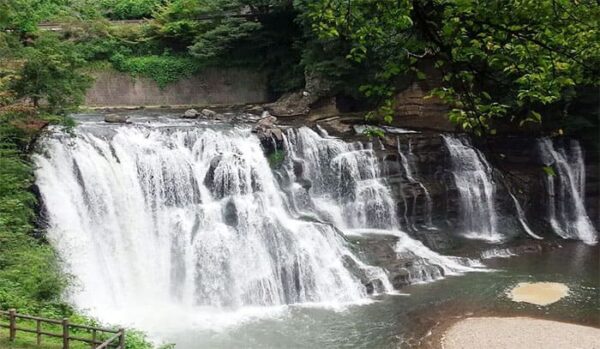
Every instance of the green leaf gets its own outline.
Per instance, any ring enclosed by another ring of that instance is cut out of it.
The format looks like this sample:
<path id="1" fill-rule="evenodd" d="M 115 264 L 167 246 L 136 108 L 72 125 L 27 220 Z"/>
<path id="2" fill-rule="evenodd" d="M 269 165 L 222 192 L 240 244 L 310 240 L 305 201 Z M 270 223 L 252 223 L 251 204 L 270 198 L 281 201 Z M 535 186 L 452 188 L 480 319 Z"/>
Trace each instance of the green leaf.
<path id="1" fill-rule="evenodd" d="M 542 168 L 546 175 L 552 177 L 556 176 L 556 173 L 552 166 L 544 166 Z"/>

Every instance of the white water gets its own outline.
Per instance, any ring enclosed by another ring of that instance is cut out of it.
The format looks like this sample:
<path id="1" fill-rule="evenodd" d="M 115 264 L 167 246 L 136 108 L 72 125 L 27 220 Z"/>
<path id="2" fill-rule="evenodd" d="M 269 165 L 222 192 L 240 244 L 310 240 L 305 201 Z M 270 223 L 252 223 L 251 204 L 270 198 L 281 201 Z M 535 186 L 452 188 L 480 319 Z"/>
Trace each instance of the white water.
<path id="1" fill-rule="evenodd" d="M 286 147 L 290 155 L 287 174 L 294 180 L 301 178 L 310 178 L 312 182 L 309 198 L 297 193 L 306 193 L 305 189 L 297 189 L 294 201 L 301 211 L 311 209 L 320 213 L 319 219 L 332 222 L 346 234 L 370 234 L 393 235 L 399 238 L 395 248 L 398 255 L 409 253 L 417 258 L 416 264 L 422 264 L 412 269 L 420 272 L 411 276 L 411 282 L 425 282 L 434 280 L 446 275 L 452 275 L 475 270 L 482 265 L 470 260 L 440 255 L 428 248 L 419 241 L 412 238 L 401 230 L 396 215 L 394 202 L 389 189 L 381 177 L 379 161 L 371 147 L 365 147 L 360 143 L 348 143 L 335 139 L 323 138 L 309 128 L 304 127 L 299 129 L 292 129 L 287 132 Z M 415 180 L 411 171 L 406 174 Z M 443 273 L 435 272 L 440 269 L 430 267 L 439 267 Z"/>
<path id="2" fill-rule="evenodd" d="M 549 222 L 555 233 L 564 238 L 578 239 L 588 244 L 597 244 L 597 233 L 587 215 L 584 204 L 585 182 L 585 168 L 582 151 L 577 141 L 571 140 L 568 148 L 562 147 L 556 149 L 550 138 L 544 138 L 539 140 L 538 144 L 543 163 L 547 166 L 551 166 L 554 170 L 556 176 L 546 175 L 546 185 L 548 194 L 547 213 Z"/>
<path id="3" fill-rule="evenodd" d="M 543 239 L 543 238 L 533 232 L 533 231 L 529 226 L 526 219 L 525 214 L 517 198 L 509 191 L 511 190 L 507 190 L 509 195 L 511 198 L 515 206 L 515 208 L 517 212 L 517 218 L 525 232 L 535 239 Z"/>
<path id="4" fill-rule="evenodd" d="M 190 310 L 197 306 L 224 309 L 307 302 L 345 302 L 361 300 L 367 294 L 358 277 L 344 266 L 343 257 L 354 259 L 340 235 L 329 225 L 293 219 L 286 208 L 275 180 L 257 139 L 247 130 L 214 131 L 209 129 L 189 129 L 172 132 L 132 127 L 120 127 L 110 140 L 85 132 L 77 132 L 77 138 L 48 138 L 43 144 L 50 157 L 36 156 L 37 180 L 49 213 L 50 228 L 48 234 L 82 287 L 73 295 L 75 303 L 110 321 L 124 320 L 110 318 L 109 314 L 127 314 L 127 320 L 140 320 L 144 315 L 143 308 L 165 306 Z"/>
<path id="5" fill-rule="evenodd" d="M 424 197 L 426 213 L 424 211 L 425 223 L 425 227 L 429 229 L 435 229 L 432 220 L 433 203 L 429 192 L 425 185 L 421 181 L 416 178 L 413 168 L 415 167 L 414 163 L 411 161 L 414 157 L 412 146 L 409 139 L 407 146 L 407 150 L 403 152 L 399 136 L 397 138 L 397 147 L 400 158 L 400 162 L 408 181 L 417 185 L 421 188 Z M 414 197 L 413 204 L 413 216 L 417 214 L 417 200 L 419 196 L 419 193 L 413 193 Z"/>
<path id="6" fill-rule="evenodd" d="M 516 255 L 516 254 L 511 251 L 510 249 L 506 248 L 494 248 L 483 251 L 481 254 L 482 259 L 504 258 L 509 258 Z"/>
<path id="7" fill-rule="evenodd" d="M 497 232 L 497 223 L 498 219 L 495 204 L 495 194 L 496 190 L 492 175 L 492 169 L 483 155 L 466 140 L 448 135 L 444 135 L 443 138 L 451 157 L 452 171 L 455 183 L 459 192 L 460 204 L 460 222 L 464 224 L 465 236 L 471 238 L 492 241 L 502 240 L 503 236 Z"/>
<path id="8" fill-rule="evenodd" d="M 175 316 L 190 327 L 213 327 L 228 326 L 250 318 L 279 314 L 285 304 L 318 304 L 332 306 L 363 302 L 368 293 L 364 284 L 372 284 L 375 292 L 388 292 L 393 289 L 383 270 L 363 263 L 350 251 L 340 231 L 350 228 L 373 228 L 394 229 L 398 226 L 389 190 L 379 178 L 379 165 L 371 149 L 333 139 L 325 139 L 308 129 L 288 132 L 287 151 L 304 164 L 305 177 L 313 180 L 310 193 L 297 183 L 291 184 L 287 195 L 282 191 L 256 138 L 248 128 L 230 128 L 185 127 L 167 122 L 158 126 L 150 124 L 115 127 L 90 123 L 76 128 L 74 137 L 59 133 L 42 141 L 43 152 L 35 156 L 37 182 L 48 212 L 48 236 L 78 283 L 69 296 L 77 306 L 106 322 L 130 324 L 153 333 L 165 330 L 164 317 Z M 398 244 L 422 257 L 422 264 L 433 263 L 447 269 L 447 274 L 475 270 L 447 257 L 441 256 L 405 235 Z M 288 175 L 293 179 L 292 162 L 287 162 Z"/>

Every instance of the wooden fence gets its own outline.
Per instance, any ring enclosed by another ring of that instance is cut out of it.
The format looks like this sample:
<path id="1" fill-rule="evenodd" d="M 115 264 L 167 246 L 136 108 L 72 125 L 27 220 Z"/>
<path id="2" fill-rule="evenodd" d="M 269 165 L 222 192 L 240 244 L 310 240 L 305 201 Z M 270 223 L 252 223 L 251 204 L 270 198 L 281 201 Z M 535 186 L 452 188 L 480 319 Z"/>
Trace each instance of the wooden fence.
<path id="1" fill-rule="evenodd" d="M 14 342 L 17 331 L 26 332 L 36 334 L 37 343 L 38 347 L 42 341 L 42 336 L 62 338 L 62 349 L 69 349 L 70 341 L 77 341 L 90 344 L 92 349 L 106 349 L 110 348 L 121 349 L 125 349 L 125 330 L 121 328 L 117 330 L 75 324 L 71 324 L 68 319 L 57 320 L 37 317 L 28 315 L 18 314 L 14 308 L 7 311 L 0 310 L 0 316 L 8 317 L 10 323 L 0 323 L 0 328 L 5 328 L 9 329 L 9 340 Z M 91 338 L 76 337 L 70 334 L 70 329 L 82 329 L 91 332 Z M 62 328 L 61 333 L 54 333 L 45 331 L 41 328 L 43 323 L 57 325 Z M 35 322 L 36 326 L 35 329 L 17 326 L 17 319 Z M 105 340 L 99 340 L 98 335 L 104 338 L 103 334 L 111 335 Z"/>

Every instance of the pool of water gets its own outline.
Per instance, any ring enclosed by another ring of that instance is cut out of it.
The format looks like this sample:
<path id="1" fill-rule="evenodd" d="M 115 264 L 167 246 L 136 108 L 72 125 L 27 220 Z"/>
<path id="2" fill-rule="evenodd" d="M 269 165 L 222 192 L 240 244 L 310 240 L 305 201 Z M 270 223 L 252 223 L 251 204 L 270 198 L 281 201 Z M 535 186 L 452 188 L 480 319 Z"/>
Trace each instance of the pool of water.
<path id="1" fill-rule="evenodd" d="M 427 347 L 432 344 L 431 335 L 436 329 L 458 317 L 484 315 L 514 315 L 539 317 L 586 324 L 600 327 L 600 248 L 579 243 L 561 241 L 559 246 L 539 252 L 505 258 L 487 259 L 484 263 L 495 272 L 470 273 L 462 276 L 450 277 L 436 282 L 409 286 L 402 290 L 402 294 L 380 296 L 365 304 L 342 306 L 291 306 L 273 309 L 256 317 L 247 316 L 235 324 L 198 327 L 188 324 L 178 324 L 186 330 L 156 334 L 167 343 L 175 343 L 177 348 L 401 348 Z M 569 296 L 553 304 L 543 307 L 530 304 L 512 302 L 505 293 L 519 282 L 531 282 L 549 281 L 566 283 L 570 289 Z M 166 322 L 176 323 L 181 320 L 172 319 Z"/>

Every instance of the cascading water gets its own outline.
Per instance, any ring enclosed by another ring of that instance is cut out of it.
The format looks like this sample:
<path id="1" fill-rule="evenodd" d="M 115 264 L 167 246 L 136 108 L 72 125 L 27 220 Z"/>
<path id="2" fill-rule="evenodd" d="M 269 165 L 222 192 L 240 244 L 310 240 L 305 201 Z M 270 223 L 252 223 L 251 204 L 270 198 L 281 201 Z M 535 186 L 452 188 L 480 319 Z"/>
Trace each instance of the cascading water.
<path id="1" fill-rule="evenodd" d="M 423 194 L 425 202 L 425 210 L 424 214 L 425 220 L 425 228 L 432 229 L 434 228 L 432 217 L 433 203 L 429 192 L 424 184 L 418 180 L 414 173 L 413 169 L 415 166 L 413 162 L 414 155 L 412 149 L 412 144 L 410 140 L 408 142 L 407 149 L 403 151 L 400 140 L 400 137 L 397 137 L 397 146 L 401 165 L 408 181 L 418 186 L 421 190 Z M 413 194 L 414 199 L 413 202 L 413 215 L 416 215 L 417 209 L 417 200 L 420 194 L 416 190 Z M 413 226 L 414 228 L 414 221 Z"/>
<path id="2" fill-rule="evenodd" d="M 197 307 L 226 309 L 308 302 L 354 302 L 366 296 L 365 280 L 378 277 L 379 291 L 390 291 L 389 283 L 380 269 L 365 266 L 353 256 L 339 232 L 329 224 L 297 219 L 290 214 L 257 138 L 247 129 L 227 129 L 126 126 L 97 132 L 85 127 L 77 127 L 75 138 L 62 134 L 44 140 L 44 155 L 35 155 L 37 181 L 48 211 L 49 224 L 48 235 L 65 261 L 70 272 L 77 277 L 81 287 L 73 295 L 76 304 L 105 320 L 118 322 L 144 319 L 150 310 L 176 306 L 183 313 L 198 312 Z M 349 261 L 359 267 L 350 269 L 347 265 Z"/>
<path id="3" fill-rule="evenodd" d="M 361 301 L 371 292 L 389 292 L 393 290 L 385 272 L 380 268 L 367 265 L 355 256 L 344 236 L 366 230 L 384 229 L 385 234 L 398 236 L 397 253 L 413 255 L 416 265 L 410 270 L 412 282 L 429 281 L 445 275 L 477 270 L 471 261 L 439 255 L 399 230 L 392 195 L 380 176 L 380 165 L 372 149 L 357 143 L 347 143 L 331 137 L 324 138 L 308 128 L 288 131 L 285 138 L 286 159 L 282 171 L 272 171 L 258 139 L 246 126 L 206 125 L 199 122 L 167 120 L 163 122 L 136 123 L 123 127 L 87 121 L 76 128 L 74 137 L 58 131 L 41 141 L 42 150 L 35 157 L 37 182 L 47 210 L 49 238 L 78 282 L 70 295 L 74 303 L 104 321 L 131 324 L 154 333 L 164 333 L 164 315 L 175 314 L 191 326 L 209 327 L 235 322 L 239 315 L 263 314 L 265 309 L 278 309 L 278 305 L 310 303 L 335 304 Z"/>
<path id="4" fill-rule="evenodd" d="M 512 200 L 514 204 L 515 208 L 517 212 L 517 217 L 520 224 L 527 234 L 536 239 L 543 239 L 542 237 L 534 233 L 527 223 L 526 216 L 525 218 L 525 213 L 522 208 L 518 200 L 513 193 L 508 190 L 508 193 Z"/>
<path id="5" fill-rule="evenodd" d="M 597 234 L 586 212 L 584 204 L 585 182 L 585 167 L 581 148 L 577 140 L 571 140 L 568 145 L 556 149 L 551 139 L 543 137 L 538 143 L 541 157 L 544 164 L 554 169 L 554 173 L 545 175 L 548 195 L 548 219 L 553 230 L 563 238 L 578 239 L 588 244 L 597 244 Z"/>
<path id="6" fill-rule="evenodd" d="M 492 177 L 492 169 L 484 156 L 465 139 L 444 134 L 443 139 L 450 154 L 454 180 L 459 193 L 461 221 L 465 229 L 465 236 L 472 238 L 493 241 L 500 241 L 503 237 L 497 231 L 497 215 L 495 207 L 495 195 L 496 189 Z"/>
<path id="7" fill-rule="evenodd" d="M 347 143 L 337 139 L 323 138 L 309 128 L 304 127 L 297 130 L 292 129 L 287 132 L 286 148 L 289 154 L 288 175 L 295 184 L 293 189 L 296 206 L 302 211 L 317 211 L 323 219 L 342 229 L 353 228 L 368 228 L 390 229 L 397 226 L 394 204 L 389 190 L 380 179 L 380 167 L 371 147 L 366 147 L 359 143 Z M 296 183 L 310 181 L 310 198 L 308 192 Z"/>
<path id="8" fill-rule="evenodd" d="M 396 252 L 400 255 L 409 255 L 417 259 L 409 273 L 411 282 L 430 281 L 446 275 L 475 270 L 482 265 L 473 261 L 439 255 L 418 241 L 413 239 L 400 230 L 391 193 L 381 176 L 379 160 L 370 146 L 366 147 L 361 143 L 347 143 L 333 138 L 323 138 L 309 128 L 303 127 L 299 129 L 291 129 L 287 132 L 286 147 L 288 154 L 287 175 L 292 183 L 291 193 L 292 201 L 300 212 L 316 212 L 319 220 L 330 222 L 347 234 L 361 234 L 368 233 L 385 234 L 397 236 Z"/>

